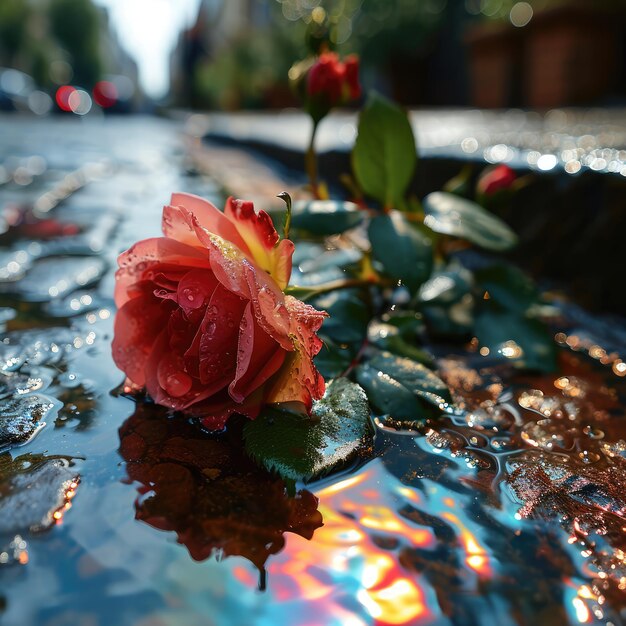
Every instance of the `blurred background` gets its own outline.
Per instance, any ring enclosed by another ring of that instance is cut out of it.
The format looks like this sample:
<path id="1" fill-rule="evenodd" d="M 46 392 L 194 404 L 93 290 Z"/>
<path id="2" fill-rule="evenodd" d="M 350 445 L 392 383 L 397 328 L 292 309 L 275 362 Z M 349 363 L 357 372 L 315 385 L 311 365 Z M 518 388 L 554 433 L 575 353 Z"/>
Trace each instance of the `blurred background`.
<path id="1" fill-rule="evenodd" d="M 615 0 L 367 0 L 1 0 L 0 5 L 0 109 L 28 111 L 41 116 L 52 112 L 85 115 L 104 110 L 123 112 L 151 110 L 155 105 L 204 110 L 225 110 L 283 108 L 297 105 L 288 85 L 287 72 L 294 61 L 307 55 L 306 39 L 327 26 L 331 43 L 342 54 L 359 53 L 362 64 L 362 80 L 365 90 L 373 87 L 410 107 L 467 106 L 486 108 L 548 108 L 578 105 L 618 105 L 626 102 L 626 46 L 623 35 L 626 21 L 626 0 Z"/>

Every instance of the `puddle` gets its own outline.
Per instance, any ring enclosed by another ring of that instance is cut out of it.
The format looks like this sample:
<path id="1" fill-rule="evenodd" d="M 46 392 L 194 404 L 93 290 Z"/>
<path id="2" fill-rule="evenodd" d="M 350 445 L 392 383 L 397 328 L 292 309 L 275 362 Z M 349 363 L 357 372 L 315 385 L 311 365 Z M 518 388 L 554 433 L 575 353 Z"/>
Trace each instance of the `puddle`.
<path id="1" fill-rule="evenodd" d="M 564 329 L 558 337 L 560 372 L 544 377 L 524 376 L 472 352 L 439 355 L 438 365 L 459 407 L 438 420 L 407 423 L 378 420 L 375 452 L 370 459 L 322 482 L 302 486 L 289 498 L 279 480 L 255 467 L 238 449 L 236 432 L 212 436 L 185 420 L 173 420 L 164 410 L 110 392 L 123 382 L 111 359 L 113 264 L 116 254 L 137 239 L 158 234 L 160 209 L 172 189 L 214 194 L 213 182 L 186 178 L 175 125 L 159 120 L 121 118 L 102 124 L 70 120 L 1 122 L 8 137 L 3 151 L 34 145 L 46 165 L 22 190 L 9 192 L 52 218 L 58 210 L 67 223 L 105 206 L 98 232 L 86 230 L 57 239 L 12 241 L 0 253 L 0 280 L 11 301 L 2 302 L 0 356 L 0 519 L 0 618 L 3 624 L 199 624 L 269 626 L 428 624 L 466 626 L 482 624 L 620 624 L 625 606 L 626 433 L 623 336 L 615 327 L 565 306 Z M 326 272 L 327 265 L 303 248 L 302 260 L 314 272 Z M 84 154 L 98 166 L 76 175 Z M 104 181 L 109 196 L 94 192 Z"/>

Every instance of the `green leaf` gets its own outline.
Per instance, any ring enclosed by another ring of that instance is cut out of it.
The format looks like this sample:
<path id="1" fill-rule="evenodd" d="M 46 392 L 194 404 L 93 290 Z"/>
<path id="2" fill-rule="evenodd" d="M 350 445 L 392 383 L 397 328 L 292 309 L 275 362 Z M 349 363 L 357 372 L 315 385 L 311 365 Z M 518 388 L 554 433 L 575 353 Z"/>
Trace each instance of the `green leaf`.
<path id="1" fill-rule="evenodd" d="M 450 400 L 449 392 L 445 383 L 432 371 L 423 365 L 411 359 L 397 356 L 387 352 L 378 352 L 367 363 L 395 379 L 415 394 L 422 396 L 424 393 L 435 394 L 446 400 Z M 432 401 L 429 395 L 428 400 Z"/>
<path id="2" fill-rule="evenodd" d="M 474 321 L 473 310 L 473 301 L 468 294 L 469 301 L 462 300 L 451 305 L 445 305 L 432 304 L 423 306 L 423 312 L 428 328 L 430 337 L 440 340 L 448 340 L 459 341 L 465 339 L 469 340 L 472 334 Z"/>
<path id="3" fill-rule="evenodd" d="M 457 338 L 464 337 L 471 333 L 473 326 L 473 317 L 474 299 L 472 293 L 473 277 L 466 268 L 450 266 L 444 271 L 435 272 L 420 288 L 419 295 L 422 305 L 421 309 L 432 337 L 444 338 Z"/>
<path id="4" fill-rule="evenodd" d="M 369 309 L 360 295 L 358 290 L 350 289 L 343 289 L 319 296 L 310 300 L 310 304 L 318 309 L 325 310 L 330 316 L 324 320 L 321 333 L 340 343 L 359 342 L 365 338 L 370 317 Z"/>
<path id="5" fill-rule="evenodd" d="M 415 341 L 411 342 L 403 337 L 399 328 L 390 323 L 386 323 L 374 321 L 368 326 L 368 339 L 369 343 L 383 350 L 402 356 L 407 357 L 429 366 L 433 365 L 433 360 L 430 354 L 414 345 Z"/>
<path id="6" fill-rule="evenodd" d="M 489 292 L 490 298 L 505 308 L 519 312 L 525 311 L 538 300 L 539 296 L 536 288 L 529 276 L 516 267 L 506 264 L 496 264 L 480 269 L 474 272 L 475 279 L 485 291 Z"/>
<path id="7" fill-rule="evenodd" d="M 422 333 L 424 329 L 424 325 L 421 314 L 414 311 L 404 311 L 397 308 L 393 311 L 385 314 L 383 320 L 384 322 L 396 327 L 400 332 L 401 336 L 406 340 L 417 340 L 418 335 Z"/>
<path id="8" fill-rule="evenodd" d="M 502 309 L 489 301 L 483 303 L 481 310 L 476 318 L 474 332 L 481 347 L 487 347 L 491 358 L 500 358 L 520 368 L 549 372 L 556 370 L 556 351 L 554 342 L 551 335 L 545 325 L 538 320 L 526 316 L 521 312 L 517 312 Z"/>
<path id="9" fill-rule="evenodd" d="M 379 215 L 371 220 L 368 231 L 374 257 L 383 265 L 385 273 L 397 280 L 401 280 L 413 294 L 430 275 L 433 263 L 433 257 L 431 241 L 422 233 L 411 226 L 400 212 L 394 211 L 388 214 Z"/>
<path id="10" fill-rule="evenodd" d="M 401 108 L 378 94 L 372 93 L 360 114 L 358 126 L 358 134 L 352 154 L 352 165 L 355 176 L 360 186 L 366 194 L 376 199 L 387 208 L 398 208 L 412 179 L 417 160 L 415 140 L 406 112 Z"/>
<path id="11" fill-rule="evenodd" d="M 338 344 L 321 332 L 317 334 L 323 342 L 322 348 L 314 359 L 315 365 L 325 379 L 335 378 L 341 376 L 348 368 L 358 352 L 361 342 L 355 343 L 344 343 Z"/>
<path id="12" fill-rule="evenodd" d="M 322 254 L 318 254 L 316 258 L 303 261 L 300 265 L 301 271 L 305 273 L 314 272 L 319 272 L 333 268 L 343 268 L 358 264 L 364 254 L 361 251 L 354 248 L 343 248 L 334 250 L 325 250 Z"/>
<path id="13" fill-rule="evenodd" d="M 309 242 L 301 242 L 295 247 L 298 254 L 294 254 L 291 284 L 301 286 L 315 286 L 345 279 L 347 273 L 342 269 L 358 264 L 362 256 L 362 252 L 354 249 L 347 249 L 327 250 L 322 246 L 308 246 L 303 253 L 299 251 L 302 245 Z"/>
<path id="14" fill-rule="evenodd" d="M 446 384 L 430 370 L 423 365 L 411 359 L 398 356 L 388 352 L 377 352 L 371 359 L 356 369 L 356 379 L 366 390 L 368 398 L 375 409 L 396 419 L 417 419 L 425 412 L 423 401 L 439 408 L 441 404 L 450 402 L 450 395 Z"/>
<path id="15" fill-rule="evenodd" d="M 470 272 L 464 268 L 436 272 L 422 285 L 419 292 L 420 300 L 426 304 L 449 305 L 457 302 L 467 294 L 470 294 L 472 289 L 472 276 Z"/>
<path id="16" fill-rule="evenodd" d="M 496 251 L 508 250 L 517 244 L 517 237 L 507 224 L 475 203 L 455 195 L 444 192 L 433 192 L 424 198 L 423 205 L 425 215 L 424 224 L 435 232 L 465 239 L 483 248 Z"/>
<path id="17" fill-rule="evenodd" d="M 325 201 L 299 201 L 294 203 L 292 211 L 292 219 L 291 224 L 292 228 L 303 230 L 315 235 L 323 236 L 342 233 L 347 230 L 356 227 L 363 221 L 364 215 L 363 211 L 354 203 L 329 200 Z"/>
<path id="18" fill-rule="evenodd" d="M 328 384 L 323 398 L 314 403 L 311 417 L 269 407 L 256 419 L 246 424 L 244 428 L 245 447 L 249 455 L 268 470 L 275 471 L 286 480 L 309 480 L 328 473 L 352 459 L 361 448 L 371 446 L 373 438 L 368 402 L 363 389 L 345 378 L 338 378 Z"/>
<path id="19" fill-rule="evenodd" d="M 417 397 L 399 382 L 366 363 L 358 366 L 355 371 L 356 381 L 365 389 L 368 398 L 375 410 L 384 415 L 389 415 L 397 419 L 416 419 L 422 413 L 422 407 Z"/>

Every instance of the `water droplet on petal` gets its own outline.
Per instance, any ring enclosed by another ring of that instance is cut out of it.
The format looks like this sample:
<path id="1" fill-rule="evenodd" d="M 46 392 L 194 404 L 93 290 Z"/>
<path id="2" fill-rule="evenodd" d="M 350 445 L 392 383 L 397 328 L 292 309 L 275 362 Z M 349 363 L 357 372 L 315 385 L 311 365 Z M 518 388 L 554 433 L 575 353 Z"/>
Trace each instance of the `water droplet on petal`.
<path id="1" fill-rule="evenodd" d="M 166 378 L 165 385 L 165 389 L 168 394 L 174 397 L 180 397 L 189 392 L 192 386 L 192 380 L 189 375 L 182 371 L 178 371 L 171 374 Z"/>

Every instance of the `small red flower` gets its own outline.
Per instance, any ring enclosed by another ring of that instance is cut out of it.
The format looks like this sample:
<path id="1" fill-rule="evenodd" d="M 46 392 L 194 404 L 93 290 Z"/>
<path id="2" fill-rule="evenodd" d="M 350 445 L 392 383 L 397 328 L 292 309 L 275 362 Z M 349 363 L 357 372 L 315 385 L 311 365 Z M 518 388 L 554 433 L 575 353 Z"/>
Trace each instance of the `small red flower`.
<path id="1" fill-rule="evenodd" d="M 516 177 L 515 173 L 508 165 L 502 164 L 489 170 L 480 177 L 477 184 L 477 192 L 485 196 L 489 196 L 501 190 L 510 188 Z"/>
<path id="2" fill-rule="evenodd" d="M 331 108 L 358 98 L 361 93 L 358 77 L 358 59 L 355 55 L 349 57 L 342 63 L 335 53 L 328 52 L 322 54 L 309 70 L 307 80 L 307 96 L 312 105 L 319 107 L 327 111 Z"/>
<path id="3" fill-rule="evenodd" d="M 310 411 L 313 400 L 323 396 L 326 384 L 311 360 L 323 345 L 316 334 L 327 314 L 283 293 L 291 275 L 293 242 L 279 237 L 267 213 L 254 211 L 252 203 L 230 198 L 223 213 L 207 201 L 189 194 L 173 194 L 170 205 L 164 207 L 162 225 L 164 237 L 140 241 L 119 256 L 115 300 L 119 309 L 115 321 L 113 356 L 118 367 L 126 373 L 130 385 L 136 389 L 145 387 L 154 401 L 161 405 L 202 415 L 206 427 L 221 428 L 231 414 L 237 412 L 254 419 L 264 403 L 301 402 Z"/>

